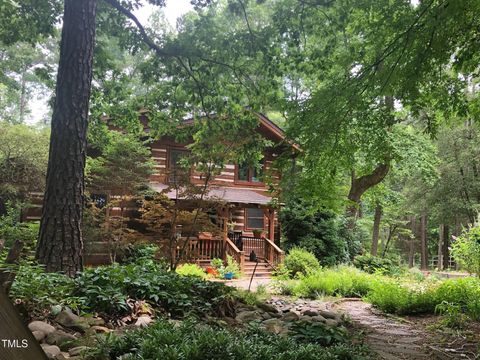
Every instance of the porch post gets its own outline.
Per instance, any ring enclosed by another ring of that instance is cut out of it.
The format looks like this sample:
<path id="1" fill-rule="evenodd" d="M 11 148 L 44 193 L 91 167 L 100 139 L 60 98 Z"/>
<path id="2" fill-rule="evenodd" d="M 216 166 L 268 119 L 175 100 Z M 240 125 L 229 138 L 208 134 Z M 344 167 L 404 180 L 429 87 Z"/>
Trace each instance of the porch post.
<path id="1" fill-rule="evenodd" d="M 274 244 L 274 231 L 275 225 L 274 227 L 275 213 L 275 209 L 269 209 L 268 217 L 269 223 L 269 240 L 273 242 Z"/>

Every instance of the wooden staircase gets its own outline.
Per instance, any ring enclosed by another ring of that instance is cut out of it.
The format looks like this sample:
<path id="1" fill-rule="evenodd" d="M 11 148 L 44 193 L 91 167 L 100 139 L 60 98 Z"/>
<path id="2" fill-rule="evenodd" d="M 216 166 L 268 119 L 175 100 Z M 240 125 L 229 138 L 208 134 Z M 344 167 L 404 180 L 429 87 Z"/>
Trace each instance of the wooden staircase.
<path id="1" fill-rule="evenodd" d="M 259 259 L 258 265 L 255 271 L 254 278 L 271 278 L 273 270 L 272 266 L 267 262 L 265 260 Z M 247 259 L 246 258 L 244 265 L 244 267 L 243 276 L 249 279 L 250 279 L 252 275 L 255 268 L 256 262 L 252 262 Z"/>

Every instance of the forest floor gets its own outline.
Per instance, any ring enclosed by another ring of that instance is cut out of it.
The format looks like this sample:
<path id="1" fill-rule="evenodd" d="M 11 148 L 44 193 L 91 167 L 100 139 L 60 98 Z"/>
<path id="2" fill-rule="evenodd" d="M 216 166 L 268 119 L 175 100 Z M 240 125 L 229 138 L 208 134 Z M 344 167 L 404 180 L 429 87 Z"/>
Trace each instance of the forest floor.
<path id="1" fill-rule="evenodd" d="M 363 331 L 365 335 L 364 342 L 374 351 L 378 354 L 379 359 L 391 360 L 400 359 L 478 359 L 477 351 L 480 339 L 480 324 L 476 323 L 470 324 L 469 328 L 462 331 L 445 330 L 438 327 L 439 316 L 420 316 L 401 318 L 386 315 L 359 299 L 340 299 L 327 304 L 327 308 L 344 313 L 350 319 L 354 326 Z"/>

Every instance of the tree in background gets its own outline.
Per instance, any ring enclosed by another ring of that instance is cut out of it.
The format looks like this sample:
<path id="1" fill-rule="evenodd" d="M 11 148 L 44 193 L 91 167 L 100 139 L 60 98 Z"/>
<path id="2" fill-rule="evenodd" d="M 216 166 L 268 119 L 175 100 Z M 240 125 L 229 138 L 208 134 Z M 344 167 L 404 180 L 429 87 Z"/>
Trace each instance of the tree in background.
<path id="1" fill-rule="evenodd" d="M 127 247 L 134 241 L 138 234 L 128 223 L 132 218 L 132 211 L 127 209 L 135 207 L 141 193 L 147 191 L 149 176 L 153 171 L 154 164 L 146 142 L 130 134 L 111 131 L 108 135 L 108 142 L 102 145 L 100 156 L 93 158 L 87 158 L 86 175 L 86 189 L 92 200 L 90 206 L 105 208 L 104 222 L 100 225 L 102 229 L 102 240 L 107 241 L 112 263 L 116 261 L 117 254 Z M 87 238 L 84 245 L 89 246 Z"/>

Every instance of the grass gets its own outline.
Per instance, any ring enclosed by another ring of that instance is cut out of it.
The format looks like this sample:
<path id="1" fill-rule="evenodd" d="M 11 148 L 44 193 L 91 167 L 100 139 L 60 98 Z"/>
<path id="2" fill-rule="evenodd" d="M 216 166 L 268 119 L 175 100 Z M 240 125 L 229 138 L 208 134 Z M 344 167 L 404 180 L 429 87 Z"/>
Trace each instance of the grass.
<path id="1" fill-rule="evenodd" d="M 439 305 L 447 303 L 451 308 L 458 307 L 460 312 L 475 320 L 480 320 L 480 280 L 473 277 L 443 280 L 432 278 L 425 279 L 414 271 L 406 273 L 402 276 L 392 277 L 375 274 L 369 274 L 352 267 L 342 266 L 336 268 L 322 269 L 314 272 L 297 280 L 288 280 L 279 284 L 280 290 L 283 294 L 306 298 L 316 298 L 326 296 L 361 297 L 383 311 L 397 315 L 416 314 L 428 314 L 441 313 Z"/>

